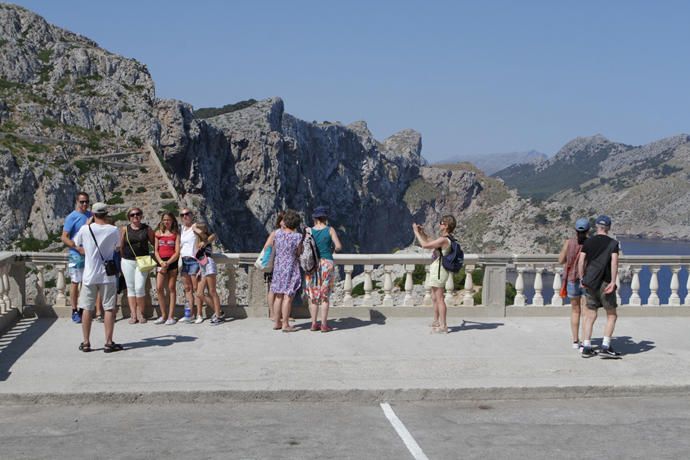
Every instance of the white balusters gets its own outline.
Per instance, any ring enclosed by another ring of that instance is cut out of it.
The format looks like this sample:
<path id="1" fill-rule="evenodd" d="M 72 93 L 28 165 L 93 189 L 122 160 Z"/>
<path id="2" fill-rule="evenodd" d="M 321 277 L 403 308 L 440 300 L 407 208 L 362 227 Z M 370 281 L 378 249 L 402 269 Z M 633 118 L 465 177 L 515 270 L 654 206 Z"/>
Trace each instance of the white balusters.
<path id="1" fill-rule="evenodd" d="M 567 283 L 567 279 L 562 281 L 561 275 L 564 270 L 560 267 L 554 267 L 554 279 L 552 285 L 553 290 L 553 294 L 551 300 L 551 305 L 558 306 L 563 306 L 563 300 L 560 296 L 560 291 L 563 283 Z"/>
<path id="2" fill-rule="evenodd" d="M 236 275 L 237 271 L 237 266 L 232 263 L 228 263 L 225 268 L 227 276 L 227 280 L 226 285 L 228 291 L 228 295 L 227 302 L 228 307 L 235 307 L 237 304 L 237 279 Z"/>
<path id="3" fill-rule="evenodd" d="M 10 306 L 5 301 L 5 289 L 9 288 L 9 286 L 5 284 L 4 279 L 4 273 L 7 265 L 2 265 L 0 268 L 0 315 L 5 313 L 9 310 Z"/>
<path id="4" fill-rule="evenodd" d="M 373 306 L 373 301 L 372 292 L 373 288 L 372 277 L 373 265 L 364 265 L 364 286 L 363 306 Z"/>
<path id="5" fill-rule="evenodd" d="M 657 293 L 658 291 L 658 274 L 660 267 L 650 265 L 649 268 L 651 272 L 651 277 L 649 286 L 650 290 L 650 293 L 648 301 L 648 305 L 653 306 L 660 306 L 660 301 Z"/>
<path id="6" fill-rule="evenodd" d="M 525 266 L 517 266 L 517 277 L 515 286 L 516 294 L 514 300 L 514 306 L 526 306 L 526 298 L 524 294 L 524 279 L 523 274 L 525 270 Z"/>
<path id="7" fill-rule="evenodd" d="M 415 266 L 407 264 L 404 266 L 405 272 L 405 280 L 404 287 L 405 293 L 403 305 L 406 306 L 414 306 L 414 301 L 412 293 L 413 291 L 413 273 Z"/>
<path id="8" fill-rule="evenodd" d="M 474 270 L 474 266 L 469 265 L 465 267 L 466 275 L 464 285 L 463 306 L 474 306 L 474 288 L 473 284 L 472 273 Z"/>
<path id="9" fill-rule="evenodd" d="M 681 269 L 680 265 L 671 267 L 672 273 L 672 277 L 670 285 L 671 293 L 668 304 L 671 306 L 680 306 L 680 298 L 678 294 L 679 286 L 679 279 L 678 275 Z"/>
<path id="10" fill-rule="evenodd" d="M 640 267 L 635 266 L 631 266 L 630 269 L 632 273 L 631 290 L 631 294 L 629 302 L 630 306 L 641 306 L 641 298 L 639 294 L 640 288 L 640 282 L 639 277 Z"/>
<path id="11" fill-rule="evenodd" d="M 36 264 L 37 276 L 37 293 L 34 302 L 36 306 L 46 306 L 45 289 L 45 279 L 44 277 L 45 265 L 41 264 Z"/>
<path id="12" fill-rule="evenodd" d="M 431 289 L 429 285 L 430 273 L 430 266 L 425 264 L 425 270 L 426 274 L 424 286 L 425 295 L 423 301 L 423 305 L 426 307 L 431 307 L 433 304 L 431 296 Z"/>
<path id="13" fill-rule="evenodd" d="M 533 306 L 544 306 L 544 299 L 542 293 L 543 288 L 542 275 L 543 267 L 536 267 L 535 270 L 534 291 L 535 291 L 532 303 Z"/>
<path id="14" fill-rule="evenodd" d="M 344 285 L 344 289 L 343 306 L 350 307 L 354 306 L 354 301 L 352 295 L 352 275 L 354 267 L 353 265 L 345 265 L 344 268 L 345 276 Z"/>
<path id="15" fill-rule="evenodd" d="M 453 296 L 455 289 L 453 275 L 453 273 L 449 273 L 445 285 L 445 294 L 444 299 L 447 306 L 450 306 L 453 302 Z"/>
<path id="16" fill-rule="evenodd" d="M 384 278 L 383 285 L 384 295 L 382 305 L 387 307 L 393 306 L 392 289 L 393 284 L 392 282 L 391 269 L 391 265 L 383 265 L 384 274 Z"/>
<path id="17" fill-rule="evenodd" d="M 56 287 L 57 290 L 55 303 L 57 307 L 67 307 L 65 294 L 66 282 L 65 276 L 66 266 L 62 264 L 58 264 L 56 267 L 57 274 Z"/>

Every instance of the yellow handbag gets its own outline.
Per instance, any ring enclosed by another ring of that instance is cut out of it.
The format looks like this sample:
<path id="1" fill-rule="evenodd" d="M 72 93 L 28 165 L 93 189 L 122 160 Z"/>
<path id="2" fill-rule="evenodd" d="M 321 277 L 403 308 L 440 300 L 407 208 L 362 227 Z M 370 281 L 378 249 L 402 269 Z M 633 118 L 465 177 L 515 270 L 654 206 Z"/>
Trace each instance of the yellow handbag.
<path id="1" fill-rule="evenodd" d="M 126 238 L 132 252 L 134 254 L 138 269 L 143 273 L 147 273 L 156 268 L 158 264 L 154 260 L 150 255 L 141 256 L 137 256 L 129 240 L 128 233 L 128 228 L 126 228 Z"/>

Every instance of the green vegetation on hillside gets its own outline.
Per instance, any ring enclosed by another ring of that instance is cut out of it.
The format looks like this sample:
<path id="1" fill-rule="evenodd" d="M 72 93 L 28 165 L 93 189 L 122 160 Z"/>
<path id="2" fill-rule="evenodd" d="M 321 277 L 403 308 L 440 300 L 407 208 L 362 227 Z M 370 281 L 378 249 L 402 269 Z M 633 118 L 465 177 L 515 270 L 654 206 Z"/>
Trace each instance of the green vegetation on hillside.
<path id="1" fill-rule="evenodd" d="M 543 169 L 538 171 L 534 165 L 528 164 L 515 165 L 498 172 L 492 176 L 502 178 L 508 187 L 516 189 L 521 196 L 541 200 L 546 199 L 557 192 L 567 189 L 574 189 L 598 176 L 600 163 L 608 157 L 615 146 L 608 145 L 588 155 L 580 155 L 572 157 L 567 160 L 559 159 Z"/>
<path id="2" fill-rule="evenodd" d="M 403 199 L 410 209 L 418 209 L 422 204 L 434 201 L 438 195 L 438 191 L 430 184 L 426 182 L 423 178 L 416 178 L 409 186 L 404 195 Z"/>
<path id="3" fill-rule="evenodd" d="M 201 108 L 194 111 L 194 117 L 202 119 L 208 118 L 227 113 L 229 113 L 249 107 L 257 103 L 256 99 L 249 99 L 238 102 L 234 104 L 229 104 L 224 106 L 220 108 L 208 107 L 210 108 Z"/>

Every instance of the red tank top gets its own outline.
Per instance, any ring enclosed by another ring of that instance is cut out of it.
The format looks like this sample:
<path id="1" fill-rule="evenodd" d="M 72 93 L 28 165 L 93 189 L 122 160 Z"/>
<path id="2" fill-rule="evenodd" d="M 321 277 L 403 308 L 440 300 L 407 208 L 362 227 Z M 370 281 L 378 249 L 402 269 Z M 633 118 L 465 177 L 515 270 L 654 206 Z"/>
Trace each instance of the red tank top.
<path id="1" fill-rule="evenodd" d="M 166 235 L 162 235 L 158 234 L 158 253 L 161 258 L 169 258 L 173 256 L 175 252 L 175 247 L 177 236 L 176 234 Z"/>

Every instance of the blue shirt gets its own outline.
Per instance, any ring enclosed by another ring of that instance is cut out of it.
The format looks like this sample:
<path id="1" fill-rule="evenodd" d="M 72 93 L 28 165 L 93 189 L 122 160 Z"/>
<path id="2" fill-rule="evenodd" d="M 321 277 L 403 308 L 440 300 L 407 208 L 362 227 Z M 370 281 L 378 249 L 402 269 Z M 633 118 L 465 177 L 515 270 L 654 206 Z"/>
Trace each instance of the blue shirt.
<path id="1" fill-rule="evenodd" d="M 321 259 L 333 260 L 333 254 L 332 249 L 333 243 L 332 239 L 330 235 L 330 227 L 326 226 L 325 228 L 318 230 L 312 227 L 311 231 Z"/>
<path id="2" fill-rule="evenodd" d="M 84 213 L 75 210 L 70 213 L 66 218 L 64 223 L 63 230 L 68 233 L 70 239 L 73 240 L 75 236 L 81 227 L 86 224 L 87 220 L 91 217 L 92 213 L 88 210 Z M 80 255 L 78 251 L 74 248 L 70 248 L 68 253 L 73 254 Z"/>

